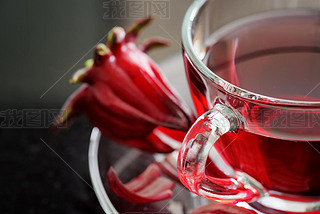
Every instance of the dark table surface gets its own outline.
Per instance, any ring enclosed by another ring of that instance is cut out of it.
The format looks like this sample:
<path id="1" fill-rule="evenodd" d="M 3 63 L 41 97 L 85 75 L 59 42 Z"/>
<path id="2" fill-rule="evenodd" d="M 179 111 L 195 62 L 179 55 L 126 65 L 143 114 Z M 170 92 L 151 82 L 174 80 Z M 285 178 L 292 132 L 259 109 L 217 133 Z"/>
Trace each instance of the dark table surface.
<path id="1" fill-rule="evenodd" d="M 63 131 L 56 135 L 52 136 L 47 128 L 10 128 L 0 129 L 1 143 L 3 149 L 0 150 L 1 176 L 1 200 L 0 213 L 4 213 L 8 214 L 15 213 L 75 213 L 79 214 L 84 213 L 104 213 L 99 204 L 91 185 L 88 166 L 88 154 L 89 138 L 92 127 L 86 119 L 82 118 L 74 123 L 69 131 Z"/>

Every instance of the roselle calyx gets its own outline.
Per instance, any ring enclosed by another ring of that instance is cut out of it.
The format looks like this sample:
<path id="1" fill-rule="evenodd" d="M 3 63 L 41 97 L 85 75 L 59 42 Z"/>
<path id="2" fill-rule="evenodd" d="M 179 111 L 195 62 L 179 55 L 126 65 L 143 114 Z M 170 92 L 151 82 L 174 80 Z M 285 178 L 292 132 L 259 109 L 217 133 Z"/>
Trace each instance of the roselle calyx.
<path id="1" fill-rule="evenodd" d="M 178 183 L 180 183 L 180 181 L 177 170 L 177 165 L 178 151 L 174 151 L 174 152 L 168 154 L 162 155 L 164 154 L 159 155 L 161 159 L 162 160 L 158 160 L 156 159 L 160 159 L 156 157 L 155 165 L 156 164 L 157 164 L 163 173 L 167 176 L 173 180 Z"/>
<path id="2" fill-rule="evenodd" d="M 168 45 L 168 42 L 163 39 L 158 38 L 150 39 L 137 46 L 136 41 L 139 32 L 153 19 L 149 16 L 148 18 L 140 20 L 130 28 L 127 32 L 121 27 L 115 27 L 109 32 L 106 44 L 100 44 L 96 47 L 93 59 L 89 60 L 85 63 L 85 67 L 76 72 L 70 80 L 70 83 L 82 83 L 83 85 L 68 99 L 55 123 L 54 127 L 56 128 L 62 125 L 69 125 L 73 119 L 82 114 L 85 114 L 91 123 L 95 126 L 99 128 L 103 135 L 117 142 L 121 143 L 147 151 L 154 152 L 170 152 L 175 149 L 173 145 L 168 144 L 163 136 L 174 138 L 175 132 L 180 136 L 188 130 L 194 120 L 193 113 L 183 100 L 172 89 L 156 64 L 145 52 L 157 47 Z"/>
<path id="3" fill-rule="evenodd" d="M 120 197 L 130 202 L 137 203 L 149 203 L 164 200 L 170 198 L 173 194 L 172 190 L 176 184 L 168 178 L 163 177 L 160 169 L 155 163 L 151 163 L 140 175 L 133 179 L 129 182 L 125 184 L 121 182 L 113 168 L 111 167 L 108 172 L 108 180 L 110 188 Z"/>

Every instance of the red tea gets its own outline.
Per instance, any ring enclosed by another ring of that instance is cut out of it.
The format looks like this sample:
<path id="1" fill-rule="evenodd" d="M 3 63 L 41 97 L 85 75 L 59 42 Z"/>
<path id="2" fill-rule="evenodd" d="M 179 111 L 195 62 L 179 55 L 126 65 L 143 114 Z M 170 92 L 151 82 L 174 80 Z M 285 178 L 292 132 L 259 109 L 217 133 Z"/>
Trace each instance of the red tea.
<path id="1" fill-rule="evenodd" d="M 192 97 L 199 116 L 212 107 L 214 102 L 223 102 L 232 107 L 245 118 L 241 127 L 236 133 L 226 133 L 215 145 L 222 158 L 235 169 L 245 172 L 257 180 L 265 187 L 270 190 L 297 195 L 314 196 L 320 196 L 320 109 L 304 106 L 284 106 L 280 108 L 274 104 L 253 102 L 233 95 L 227 94 L 212 82 L 199 74 L 185 54 L 185 65 Z M 290 100 L 307 101 L 320 101 L 320 13 L 307 10 L 282 10 L 282 11 L 259 14 L 231 23 L 217 31 L 206 40 L 206 48 L 198 53 L 211 71 L 225 80 L 246 90 L 272 97 Z M 212 166 L 207 168 L 207 174 L 221 175 Z"/>

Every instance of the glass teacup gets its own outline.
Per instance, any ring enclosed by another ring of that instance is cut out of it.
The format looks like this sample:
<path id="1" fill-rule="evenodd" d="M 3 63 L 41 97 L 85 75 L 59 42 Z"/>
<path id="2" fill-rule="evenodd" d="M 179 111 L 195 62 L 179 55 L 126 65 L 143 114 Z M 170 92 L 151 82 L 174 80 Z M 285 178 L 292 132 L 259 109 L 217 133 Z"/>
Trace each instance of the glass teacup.
<path id="1" fill-rule="evenodd" d="M 207 0 L 193 2 L 185 17 L 182 30 L 183 51 L 187 76 L 192 97 L 198 115 L 201 115 L 189 131 L 181 148 L 178 160 L 178 169 L 180 178 L 184 185 L 197 194 L 216 201 L 227 203 L 247 202 L 257 209 L 274 213 L 280 212 L 315 213 L 320 210 L 320 0 L 310 0 L 306 1 L 296 0 Z"/>

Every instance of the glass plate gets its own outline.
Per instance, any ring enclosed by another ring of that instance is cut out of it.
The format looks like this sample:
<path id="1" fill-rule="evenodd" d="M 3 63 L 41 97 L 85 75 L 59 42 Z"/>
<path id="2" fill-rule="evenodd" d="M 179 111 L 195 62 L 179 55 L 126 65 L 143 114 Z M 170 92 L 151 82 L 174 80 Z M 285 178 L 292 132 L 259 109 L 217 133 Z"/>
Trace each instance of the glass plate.
<path id="1" fill-rule="evenodd" d="M 112 166 L 118 175 L 121 181 L 125 183 L 138 175 L 154 160 L 154 155 L 134 149 L 131 149 L 121 145 L 112 142 L 101 136 L 100 131 L 96 128 L 94 128 L 91 133 L 89 152 L 89 167 L 92 184 L 98 199 L 103 209 L 107 213 L 131 213 L 135 212 L 140 213 L 173 213 L 180 214 L 187 213 L 196 207 L 209 203 L 209 201 L 203 198 L 199 197 L 192 193 L 179 183 L 177 183 L 173 191 L 175 193 L 171 199 L 153 203 L 141 204 L 136 204 L 128 202 L 114 194 L 110 188 L 107 179 L 107 172 L 110 166 Z M 160 156 L 157 153 L 157 158 Z"/>

